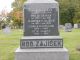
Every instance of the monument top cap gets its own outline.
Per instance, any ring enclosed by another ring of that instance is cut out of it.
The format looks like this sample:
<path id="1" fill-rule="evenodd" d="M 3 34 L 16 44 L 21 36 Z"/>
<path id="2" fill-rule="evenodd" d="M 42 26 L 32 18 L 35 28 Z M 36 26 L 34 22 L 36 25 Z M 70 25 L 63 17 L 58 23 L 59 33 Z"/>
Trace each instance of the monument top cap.
<path id="1" fill-rule="evenodd" d="M 58 3 L 54 0 L 29 0 L 25 3 Z"/>

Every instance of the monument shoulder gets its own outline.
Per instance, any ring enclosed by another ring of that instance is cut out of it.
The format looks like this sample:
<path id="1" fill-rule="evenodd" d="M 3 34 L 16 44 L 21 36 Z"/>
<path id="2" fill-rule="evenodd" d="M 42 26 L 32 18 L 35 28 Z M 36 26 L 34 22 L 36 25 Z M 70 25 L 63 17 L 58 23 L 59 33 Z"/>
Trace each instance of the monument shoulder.
<path id="1" fill-rule="evenodd" d="M 25 4 L 30 3 L 59 3 L 57 1 L 53 0 L 27 0 L 29 1 L 25 2 Z"/>

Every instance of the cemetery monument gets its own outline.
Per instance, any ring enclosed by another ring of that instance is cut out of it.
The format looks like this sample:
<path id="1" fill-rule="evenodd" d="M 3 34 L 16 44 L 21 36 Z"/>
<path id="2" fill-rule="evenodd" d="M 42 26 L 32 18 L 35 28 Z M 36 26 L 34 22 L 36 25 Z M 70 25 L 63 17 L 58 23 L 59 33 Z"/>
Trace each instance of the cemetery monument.
<path id="1" fill-rule="evenodd" d="M 65 32 L 71 32 L 72 30 L 72 24 L 70 23 L 65 23 Z"/>
<path id="2" fill-rule="evenodd" d="M 15 60 L 69 60 L 68 50 L 67 49 L 63 47 L 63 38 L 59 36 L 58 26 L 59 24 L 59 6 L 58 2 L 57 2 L 54 0 L 28 0 L 28 1 L 24 3 L 23 11 L 24 15 L 23 18 L 24 16 L 23 20 L 24 18 L 24 34 L 20 41 L 20 48 L 18 48 L 15 52 Z"/>
<path id="3" fill-rule="evenodd" d="M 80 28 L 80 23 L 76 23 L 78 24 L 74 24 L 74 27 L 75 29 Z"/>

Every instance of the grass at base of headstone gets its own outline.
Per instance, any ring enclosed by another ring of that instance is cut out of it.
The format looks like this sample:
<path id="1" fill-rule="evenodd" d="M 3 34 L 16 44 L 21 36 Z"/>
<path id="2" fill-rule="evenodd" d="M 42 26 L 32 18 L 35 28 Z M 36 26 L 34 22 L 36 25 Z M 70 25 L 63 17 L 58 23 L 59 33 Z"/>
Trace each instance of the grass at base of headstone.
<path id="1" fill-rule="evenodd" d="M 69 51 L 69 55 L 70 59 L 68 60 L 80 60 L 80 51 L 77 50 L 78 44 L 80 47 L 80 29 L 73 29 L 72 32 L 65 32 L 64 30 L 60 30 L 60 34 L 63 38 L 64 42 L 64 47 L 66 47 Z"/>
<path id="2" fill-rule="evenodd" d="M 22 30 L 18 30 L 20 29 L 16 30 L 12 30 L 10 34 L 5 34 L 1 29 L 0 32 L 0 60 L 14 60 L 14 54 L 15 56 L 14 51 L 17 50 L 15 49 L 19 47 L 20 38 L 22 37 Z"/>
<path id="3" fill-rule="evenodd" d="M 23 34 L 22 30 L 18 29 L 14 30 L 12 30 L 10 34 L 5 34 L 1 31 L 3 30 L 0 30 L 0 60 L 14 60 L 14 54 L 15 56 L 14 51 L 17 50 L 15 49 L 19 47 L 20 38 L 22 37 L 22 32 Z M 64 42 L 64 47 L 65 47 L 69 50 L 70 60 L 79 60 L 80 58 L 80 51 L 77 51 L 76 48 L 79 44 L 80 46 L 80 29 L 73 29 L 72 32 L 65 32 L 64 30 L 60 30 L 60 34 L 63 38 Z"/>

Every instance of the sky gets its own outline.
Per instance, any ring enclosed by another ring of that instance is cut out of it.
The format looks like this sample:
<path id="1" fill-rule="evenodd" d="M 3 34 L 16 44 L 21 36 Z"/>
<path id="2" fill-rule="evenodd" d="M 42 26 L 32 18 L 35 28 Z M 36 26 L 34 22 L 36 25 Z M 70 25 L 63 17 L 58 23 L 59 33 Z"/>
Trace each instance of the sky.
<path id="1" fill-rule="evenodd" d="M 0 12 L 5 9 L 6 11 L 10 12 L 12 10 L 11 5 L 11 3 L 15 0 L 0 0 Z"/>

